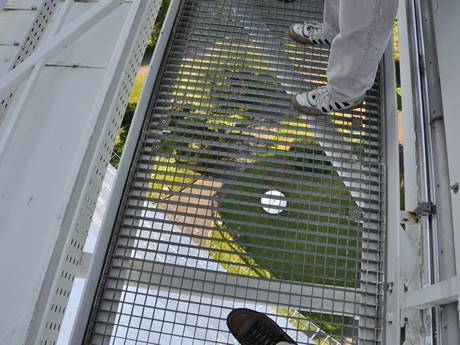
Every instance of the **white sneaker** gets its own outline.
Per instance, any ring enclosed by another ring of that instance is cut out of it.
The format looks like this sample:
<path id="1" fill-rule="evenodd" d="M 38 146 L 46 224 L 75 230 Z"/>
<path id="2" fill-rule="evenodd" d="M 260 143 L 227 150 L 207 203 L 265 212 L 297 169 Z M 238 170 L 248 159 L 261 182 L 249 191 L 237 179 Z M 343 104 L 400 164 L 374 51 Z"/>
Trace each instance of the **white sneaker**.
<path id="1" fill-rule="evenodd" d="M 289 36 L 294 40 L 301 43 L 310 44 L 323 44 L 330 45 L 332 40 L 328 37 L 326 33 L 323 29 L 323 25 L 316 23 L 305 23 L 303 24 L 299 23 L 295 23 L 290 26 L 289 31 Z"/>
<path id="2" fill-rule="evenodd" d="M 351 110 L 363 104 L 366 95 L 364 95 L 356 99 L 344 101 L 338 101 L 334 100 L 328 90 L 327 86 L 320 86 L 308 92 L 296 95 L 292 100 L 294 109 L 302 113 L 305 113 L 311 115 L 321 115 L 333 112 Z"/>

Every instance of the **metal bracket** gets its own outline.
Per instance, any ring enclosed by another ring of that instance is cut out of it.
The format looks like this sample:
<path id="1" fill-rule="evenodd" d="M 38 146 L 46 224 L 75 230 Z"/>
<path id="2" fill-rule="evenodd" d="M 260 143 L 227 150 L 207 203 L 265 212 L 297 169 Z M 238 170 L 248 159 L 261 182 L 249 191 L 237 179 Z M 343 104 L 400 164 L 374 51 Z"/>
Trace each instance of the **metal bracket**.
<path id="1" fill-rule="evenodd" d="M 421 310 L 444 305 L 456 302 L 460 302 L 460 282 L 457 276 L 447 280 L 431 285 L 404 293 L 402 299 L 402 309 L 417 309 Z"/>
<path id="2" fill-rule="evenodd" d="M 410 224 L 414 224 L 419 222 L 422 217 L 425 217 L 430 216 L 436 213 L 436 207 L 433 203 L 429 202 L 421 202 L 423 203 L 419 203 L 417 207 L 412 211 L 402 211 L 401 214 L 401 223 Z"/>

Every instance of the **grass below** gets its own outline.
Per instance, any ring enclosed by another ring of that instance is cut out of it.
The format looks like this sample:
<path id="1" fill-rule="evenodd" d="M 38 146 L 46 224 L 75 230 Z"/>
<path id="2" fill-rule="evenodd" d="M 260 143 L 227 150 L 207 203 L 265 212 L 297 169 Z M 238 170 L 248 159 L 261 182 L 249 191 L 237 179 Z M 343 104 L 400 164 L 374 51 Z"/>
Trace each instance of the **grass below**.
<path id="1" fill-rule="evenodd" d="M 322 149 L 312 142 L 307 142 L 303 150 L 298 149 L 293 158 L 282 155 L 262 155 L 231 183 L 224 185 L 222 201 L 219 206 L 219 214 L 221 218 L 216 227 L 211 244 L 211 257 L 220 263 L 229 273 L 258 277 L 348 287 L 356 287 L 359 279 L 361 236 L 360 223 L 350 220 L 349 212 L 357 207 L 345 185 L 327 160 L 319 159 L 325 157 Z M 319 327 L 324 333 L 317 335 L 316 344 L 327 344 L 327 333 L 338 339 L 343 337 L 345 317 L 338 315 L 311 312 L 278 307 L 276 312 L 289 318 L 298 329 L 311 335 Z M 260 203 L 261 196 L 269 190 L 277 190 L 283 193 L 288 200 L 288 208 L 279 215 L 270 215 L 263 210 Z M 318 159 L 305 158 L 305 156 L 318 157 Z"/>
<path id="2" fill-rule="evenodd" d="M 349 287 L 356 287 L 359 278 L 361 237 L 360 223 L 350 220 L 350 210 L 355 210 L 357 207 L 350 194 L 334 169 L 327 169 L 331 164 L 326 161 L 317 161 L 306 158 L 289 158 L 279 155 L 267 155 L 244 170 L 244 174 L 223 187 L 223 199 L 219 206 L 219 213 L 226 228 L 236 238 L 235 242 L 245 250 L 246 255 L 254 259 L 258 266 L 265 268 L 277 279 Z M 261 195 L 270 190 L 277 190 L 283 193 L 288 200 L 288 208 L 279 215 L 270 215 L 263 210 L 260 203 Z M 316 150 L 308 149 L 298 156 L 323 154 L 320 148 Z M 324 168 L 303 168 L 312 164 L 323 164 Z"/>

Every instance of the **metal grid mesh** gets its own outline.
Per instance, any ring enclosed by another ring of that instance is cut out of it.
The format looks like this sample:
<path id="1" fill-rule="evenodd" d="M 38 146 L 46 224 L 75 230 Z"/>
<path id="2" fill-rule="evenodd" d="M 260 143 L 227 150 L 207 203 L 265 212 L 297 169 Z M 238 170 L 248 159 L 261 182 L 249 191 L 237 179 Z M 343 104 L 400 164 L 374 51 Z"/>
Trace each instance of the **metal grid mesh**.
<path id="1" fill-rule="evenodd" d="M 382 120 L 379 80 L 368 93 L 364 108 L 317 118 L 300 116 L 291 109 L 291 94 L 326 82 L 327 48 L 297 45 L 288 39 L 286 31 L 290 23 L 307 20 L 321 21 L 322 1 L 297 0 L 291 4 L 273 0 L 184 0 L 140 143 L 107 261 L 87 339 L 92 344 L 236 344 L 224 321 L 232 308 L 245 306 L 264 312 L 273 318 L 301 344 L 377 344 L 380 336 L 383 230 Z"/>

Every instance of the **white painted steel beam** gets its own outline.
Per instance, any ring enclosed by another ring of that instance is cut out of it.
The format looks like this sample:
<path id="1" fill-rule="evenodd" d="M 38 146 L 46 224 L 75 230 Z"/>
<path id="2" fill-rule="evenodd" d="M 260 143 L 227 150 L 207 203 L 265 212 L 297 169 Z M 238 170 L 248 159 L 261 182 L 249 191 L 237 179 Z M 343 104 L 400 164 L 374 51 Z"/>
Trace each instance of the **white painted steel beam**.
<path id="1" fill-rule="evenodd" d="M 102 1 L 96 2 L 73 2 L 60 31 L 27 61 L 12 80 L 19 80 L 42 61 L 43 65 L 37 72 L 36 80 L 30 87 L 29 96 L 18 101 L 24 89 L 20 89 L 6 116 L 20 108 L 0 159 L 0 273 L 9 279 L 0 286 L 0 345 L 52 343 L 56 341 L 74 278 L 78 271 L 82 250 L 104 173 L 124 112 L 135 75 L 142 58 L 159 6 L 159 0 L 137 1 Z"/>
<path id="2" fill-rule="evenodd" d="M 39 48 L 21 64 L 16 68 L 0 79 L 0 97 L 4 96 L 12 89 L 18 86 L 26 79 L 34 66 L 41 60 L 46 60 L 51 58 L 64 49 L 100 21 L 108 14 L 123 3 L 123 0 L 107 0 L 99 2 L 90 10 L 85 13 L 73 22 L 67 25 L 61 32 L 51 39 L 44 45 Z"/>
<path id="3" fill-rule="evenodd" d="M 0 79 L 0 99 L 12 92 L 24 82 L 27 78 L 31 77 L 33 81 L 22 91 L 23 97 L 18 101 L 17 110 L 12 115 L 7 117 L 1 129 L 0 136 L 0 161 L 2 160 L 4 151 L 9 143 L 12 135 L 21 113 L 22 108 L 30 91 L 31 86 L 35 81 L 37 77 L 36 73 L 30 76 L 36 66 L 41 67 L 41 64 L 51 58 L 64 49 L 100 21 L 117 7 L 124 2 L 121 0 L 106 0 L 98 3 L 92 8 L 64 27 L 61 32 L 52 37 L 19 65 Z"/>
<path id="4" fill-rule="evenodd" d="M 402 95 L 403 131 L 404 185 L 405 198 L 403 208 L 407 210 L 414 210 L 419 202 L 419 197 L 423 192 L 420 186 L 418 177 L 421 172 L 418 165 L 416 141 L 418 136 L 416 134 L 414 116 L 417 112 L 418 107 L 417 100 L 414 96 L 414 92 L 417 88 L 417 84 L 412 77 L 412 70 L 417 69 L 416 62 L 411 59 L 412 42 L 411 35 L 414 28 L 412 26 L 411 9 L 407 1 L 401 1 L 398 16 L 400 64 L 400 74 Z M 427 269 L 422 274 L 421 256 L 420 250 L 423 246 L 424 231 L 428 223 L 428 219 L 422 219 L 418 224 L 407 223 L 401 239 L 401 258 L 399 262 L 401 273 L 399 279 L 406 289 L 412 290 L 419 289 L 422 285 L 428 283 L 427 278 L 431 275 Z M 416 310 L 400 310 L 400 317 L 404 322 L 406 342 L 416 344 L 420 343 L 429 344 L 432 340 L 431 310 L 422 311 Z M 399 308 L 402 308 L 401 296 Z M 422 328 L 425 332 L 419 332 Z"/>
<path id="5" fill-rule="evenodd" d="M 459 279 L 456 277 L 452 278 L 433 285 L 427 286 L 417 290 L 413 290 L 408 292 L 403 295 L 403 299 L 402 308 L 407 309 L 417 309 L 421 310 L 452 303 L 459 301 L 460 289 Z"/>
<path id="6" fill-rule="evenodd" d="M 118 169 L 111 196 L 101 227 L 100 234 L 94 250 L 89 267 L 87 282 L 83 290 L 81 302 L 78 307 L 77 318 L 71 331 L 71 345 L 80 345 L 84 340 L 87 325 L 93 305 L 84 301 L 94 300 L 96 296 L 101 274 L 105 260 L 105 255 L 108 249 L 114 224 L 117 216 L 119 205 L 122 199 L 124 187 L 130 170 L 132 160 L 136 150 L 137 144 L 156 80 L 160 72 L 161 62 L 167 47 L 174 23 L 179 7 L 181 0 L 172 0 L 160 33 L 158 41 L 149 65 L 149 73 L 147 77 L 138 102 Z"/>
<path id="7" fill-rule="evenodd" d="M 400 234 L 403 230 L 400 224 L 400 194 L 399 137 L 396 94 L 396 79 L 393 40 L 387 48 L 383 61 L 385 79 L 385 89 L 384 99 L 385 109 L 384 116 L 386 117 L 385 150 L 387 166 L 386 167 L 386 205 L 385 209 L 386 219 L 385 223 L 386 237 L 386 245 L 385 250 L 386 264 L 385 273 L 386 277 L 384 294 L 385 300 L 384 337 L 386 344 L 397 344 L 400 340 L 401 325 L 400 310 L 400 297 L 403 289 L 403 285 L 400 279 L 400 243 L 401 241 Z"/>
<path id="8" fill-rule="evenodd" d="M 460 18 L 460 1 L 450 0 L 452 1 L 436 1 L 436 5 L 434 13 L 434 20 L 437 48 L 443 102 L 449 171 L 451 188 L 450 195 L 445 195 L 446 198 L 450 197 L 452 202 L 456 268 L 458 276 L 460 273 L 460 190 L 454 186 L 460 184 L 460 162 L 458 150 L 460 146 L 460 137 L 459 133 L 460 125 L 460 98 L 458 93 L 458 89 L 460 84 L 460 70 L 457 65 L 460 60 L 460 48 L 458 44 L 453 45 L 449 43 L 453 40 L 458 41 L 459 31 L 458 18 Z"/>
<path id="9" fill-rule="evenodd" d="M 23 60 L 32 54 L 39 45 L 55 12 L 59 0 L 8 0 L 4 9 L 0 13 L 0 77 L 4 75 L 20 64 Z M 0 97 L 0 127 L 2 127 L 6 113 L 10 107 L 15 94 L 16 88 L 12 88 L 6 97 Z"/>

